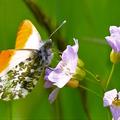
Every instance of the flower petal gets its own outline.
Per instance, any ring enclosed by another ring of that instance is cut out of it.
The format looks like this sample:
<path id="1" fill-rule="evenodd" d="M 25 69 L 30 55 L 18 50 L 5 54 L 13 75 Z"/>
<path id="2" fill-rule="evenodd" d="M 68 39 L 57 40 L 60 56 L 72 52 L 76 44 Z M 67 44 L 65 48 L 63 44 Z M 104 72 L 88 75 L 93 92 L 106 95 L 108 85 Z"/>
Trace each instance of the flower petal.
<path id="1" fill-rule="evenodd" d="M 111 90 L 105 93 L 104 96 L 103 100 L 105 108 L 107 106 L 113 105 L 112 104 L 112 103 L 114 99 L 117 95 L 117 91 L 118 90 L 115 89 Z"/>
<path id="2" fill-rule="evenodd" d="M 44 78 L 45 82 L 44 86 L 45 88 L 49 88 L 52 87 L 53 83 L 51 81 L 50 82 L 48 78 L 49 74 L 55 69 L 52 70 L 52 68 L 46 68 L 45 73 L 45 77 Z"/>
<path id="3" fill-rule="evenodd" d="M 111 35 L 106 37 L 105 37 L 108 43 L 112 48 L 115 52 L 120 52 L 120 27 L 112 26 L 110 26 L 110 31 Z"/>
<path id="4" fill-rule="evenodd" d="M 53 84 L 51 81 L 47 80 L 48 81 L 45 81 L 44 87 L 47 88 L 51 88 Z"/>
<path id="5" fill-rule="evenodd" d="M 48 76 L 48 78 L 52 83 L 53 81 L 53 85 L 55 85 L 60 88 L 64 87 L 65 84 L 70 80 L 71 76 L 67 75 L 63 72 L 58 74 L 57 73 L 53 71 L 54 72 L 50 72 L 52 73 Z"/>
<path id="6" fill-rule="evenodd" d="M 110 109 L 112 113 L 112 115 L 114 119 L 115 120 L 120 120 L 120 107 L 119 106 L 115 106 L 113 105 L 109 107 L 111 108 Z"/>
<path id="7" fill-rule="evenodd" d="M 65 76 L 67 75 L 63 74 L 61 79 L 60 79 L 56 82 L 53 84 L 60 88 L 64 87 L 69 81 L 71 78 L 70 76 Z"/>
<path id="8" fill-rule="evenodd" d="M 46 68 L 45 71 L 45 75 L 44 79 L 47 80 L 48 80 L 48 75 L 53 71 L 52 68 Z"/>
<path id="9" fill-rule="evenodd" d="M 62 60 L 65 62 L 69 62 L 67 61 L 73 60 L 77 53 L 75 53 L 73 48 L 71 47 L 73 46 L 68 45 L 66 49 L 63 53 L 62 56 Z"/>
<path id="10" fill-rule="evenodd" d="M 72 46 L 72 47 L 75 53 L 76 52 L 77 53 L 79 48 L 78 41 L 79 40 L 74 38 L 73 41 L 74 39 L 75 45 Z"/>
<path id="11" fill-rule="evenodd" d="M 109 30 L 111 34 L 120 34 L 120 27 L 112 26 L 110 26 Z"/>
<path id="12" fill-rule="evenodd" d="M 118 50 L 116 43 L 116 42 L 113 37 L 109 36 L 105 37 L 105 38 L 110 46 L 111 46 L 112 49 L 117 52 Z"/>
<path id="13" fill-rule="evenodd" d="M 73 46 L 68 45 L 65 51 L 63 52 L 62 57 L 62 62 L 56 66 L 59 68 L 59 66 L 63 66 L 67 67 L 70 71 L 70 73 L 74 73 L 77 65 L 78 57 L 77 53 L 78 51 L 78 44 L 76 40 L 76 44 Z"/>
<path id="14" fill-rule="evenodd" d="M 74 59 L 77 57 L 78 48 L 79 48 L 78 44 L 78 40 L 76 39 L 74 39 L 75 45 L 72 46 L 68 45 L 66 49 L 63 53 L 62 55 L 62 59 L 64 62 L 67 61 Z"/>
<path id="15" fill-rule="evenodd" d="M 51 93 L 49 96 L 49 98 L 48 98 L 51 104 L 54 102 L 57 97 L 58 94 L 60 89 L 59 88 L 55 88 Z"/>

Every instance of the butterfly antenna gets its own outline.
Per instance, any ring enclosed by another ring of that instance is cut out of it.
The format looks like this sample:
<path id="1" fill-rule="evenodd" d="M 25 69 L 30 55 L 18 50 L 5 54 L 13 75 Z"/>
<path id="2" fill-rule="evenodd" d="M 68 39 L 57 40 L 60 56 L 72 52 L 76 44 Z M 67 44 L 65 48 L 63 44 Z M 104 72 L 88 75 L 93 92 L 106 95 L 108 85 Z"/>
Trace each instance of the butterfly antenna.
<path id="1" fill-rule="evenodd" d="M 50 34 L 49 39 L 62 27 L 66 22 L 66 20 L 64 20 L 55 30 L 55 32 L 54 30 L 52 34 L 51 32 L 51 36 Z"/>

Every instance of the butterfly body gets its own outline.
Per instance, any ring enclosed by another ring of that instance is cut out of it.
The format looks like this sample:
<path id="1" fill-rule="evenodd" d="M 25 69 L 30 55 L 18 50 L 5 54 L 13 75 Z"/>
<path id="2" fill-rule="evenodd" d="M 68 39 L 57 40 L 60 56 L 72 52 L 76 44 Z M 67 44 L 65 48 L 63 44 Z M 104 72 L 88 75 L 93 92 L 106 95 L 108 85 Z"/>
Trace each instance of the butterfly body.
<path id="1" fill-rule="evenodd" d="M 36 36 L 37 32 L 33 25 L 31 25 L 30 21 L 25 21 L 24 23 L 27 22 L 29 22 L 27 24 L 29 28 L 26 29 L 25 25 L 23 24 L 22 27 L 24 33 L 26 33 L 27 31 L 28 39 L 26 35 L 24 41 L 20 41 L 23 37 L 21 34 L 21 28 L 18 33 L 19 35 L 19 37 L 17 37 L 16 50 L 12 50 L 2 51 L 0 54 L 0 64 L 4 63 L 3 68 L 1 64 L 0 69 L 0 99 L 7 101 L 16 99 L 23 98 L 29 93 L 31 92 L 37 83 L 39 79 L 43 69 L 47 66 L 48 66 L 52 58 L 51 47 L 52 43 L 51 40 L 49 40 L 45 42 L 41 41 L 39 35 L 37 38 Z M 31 33 L 30 31 L 32 28 L 33 32 Z M 30 24 L 31 26 L 31 27 L 29 26 Z M 22 46 L 21 44 L 22 42 Z M 4 55 L 4 59 L 3 57 Z"/>

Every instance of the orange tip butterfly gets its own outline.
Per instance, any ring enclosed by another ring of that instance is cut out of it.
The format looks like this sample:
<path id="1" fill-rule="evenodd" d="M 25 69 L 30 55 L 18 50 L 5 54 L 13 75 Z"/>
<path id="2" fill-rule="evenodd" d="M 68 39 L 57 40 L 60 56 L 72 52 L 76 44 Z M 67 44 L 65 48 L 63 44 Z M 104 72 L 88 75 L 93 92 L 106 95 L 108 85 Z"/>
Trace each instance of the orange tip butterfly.
<path id="1" fill-rule="evenodd" d="M 52 42 L 53 41 L 49 40 L 45 42 L 42 41 L 40 36 L 38 32 L 32 23 L 28 20 L 24 20 L 22 24 L 20 26 L 18 31 L 16 40 L 15 49 L 10 50 L 6 50 L 0 51 L 0 99 L 7 101 L 12 100 L 18 99 L 20 98 L 24 98 L 27 94 L 31 92 L 37 83 L 40 77 L 42 71 L 45 67 L 49 65 L 52 58 L 52 51 L 51 53 Z"/>

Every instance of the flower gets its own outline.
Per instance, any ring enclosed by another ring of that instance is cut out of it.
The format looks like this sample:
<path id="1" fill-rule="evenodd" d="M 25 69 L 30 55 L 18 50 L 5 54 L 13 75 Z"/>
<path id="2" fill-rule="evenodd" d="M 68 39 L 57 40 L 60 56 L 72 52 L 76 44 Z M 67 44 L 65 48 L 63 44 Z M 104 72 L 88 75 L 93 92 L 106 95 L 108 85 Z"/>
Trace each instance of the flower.
<path id="1" fill-rule="evenodd" d="M 110 29 L 110 34 L 112 35 L 105 37 L 109 45 L 111 46 L 112 50 L 111 55 L 110 53 L 110 58 L 111 62 L 116 63 L 116 62 L 120 61 L 120 27 L 112 26 L 110 26 L 110 27 L 109 31 Z"/>
<path id="2" fill-rule="evenodd" d="M 79 79 L 83 79 L 85 75 L 85 72 L 81 69 L 80 70 L 80 66 L 82 68 L 84 65 L 84 63 L 79 59 L 78 58 L 78 54 L 77 54 L 79 46 L 78 45 L 78 40 L 74 39 L 75 45 L 71 46 L 72 45 L 68 45 L 66 49 L 63 52 L 61 58 L 61 60 L 55 68 L 48 68 L 46 69 L 45 80 L 45 88 L 49 88 L 53 86 L 53 85 L 57 87 L 58 88 L 55 88 L 49 96 L 50 103 L 51 103 L 56 99 L 59 89 L 63 87 L 67 84 L 69 85 L 67 86 L 70 86 L 74 88 L 78 87 L 79 83 L 79 82 L 74 79 L 79 76 Z M 68 83 L 70 80 L 71 82 L 68 84 Z M 80 73 L 80 77 L 79 75 Z"/>
<path id="3" fill-rule="evenodd" d="M 49 88 L 52 87 L 53 83 L 50 81 L 49 81 L 48 77 L 51 72 L 52 72 L 52 68 L 46 68 L 45 75 L 44 79 L 46 80 L 44 86 L 45 88 Z"/>
<path id="4" fill-rule="evenodd" d="M 110 111 L 111 109 L 112 115 L 114 120 L 120 120 L 120 91 L 118 94 L 117 91 L 118 90 L 114 89 L 112 90 L 111 90 L 105 93 L 104 96 L 103 100 L 104 104 L 104 107 L 110 106 Z"/>
<path id="5" fill-rule="evenodd" d="M 115 52 L 120 52 L 120 27 L 112 26 L 110 26 L 110 30 L 109 28 L 111 36 L 109 36 L 105 37 L 108 43 L 112 48 Z"/>
<path id="6" fill-rule="evenodd" d="M 61 58 L 63 59 L 58 63 L 58 65 L 56 67 L 56 68 L 49 70 L 47 68 L 47 74 L 46 76 L 49 81 L 53 83 L 53 85 L 55 85 L 60 88 L 64 87 L 72 77 L 76 70 L 78 58 L 77 51 L 78 53 L 78 40 L 73 40 L 75 41 L 75 45 L 73 46 L 68 45 L 66 49 L 65 48 L 65 52 L 64 50 Z M 48 74 L 49 72 L 49 76 Z"/>

